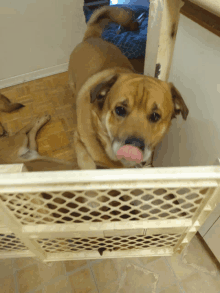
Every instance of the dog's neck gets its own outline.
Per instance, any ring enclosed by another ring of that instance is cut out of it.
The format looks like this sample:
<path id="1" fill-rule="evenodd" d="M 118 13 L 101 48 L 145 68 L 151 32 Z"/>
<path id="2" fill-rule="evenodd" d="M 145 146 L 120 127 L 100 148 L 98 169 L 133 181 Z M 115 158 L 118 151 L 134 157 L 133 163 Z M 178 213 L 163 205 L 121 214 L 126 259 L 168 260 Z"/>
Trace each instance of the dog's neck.
<path id="1" fill-rule="evenodd" d="M 118 164 L 118 161 L 114 154 L 112 149 L 111 146 L 111 141 L 106 129 L 105 128 L 102 124 L 96 112 L 94 111 L 92 111 L 93 121 L 93 126 L 98 136 L 99 141 L 106 154 L 109 158 L 111 160 Z"/>

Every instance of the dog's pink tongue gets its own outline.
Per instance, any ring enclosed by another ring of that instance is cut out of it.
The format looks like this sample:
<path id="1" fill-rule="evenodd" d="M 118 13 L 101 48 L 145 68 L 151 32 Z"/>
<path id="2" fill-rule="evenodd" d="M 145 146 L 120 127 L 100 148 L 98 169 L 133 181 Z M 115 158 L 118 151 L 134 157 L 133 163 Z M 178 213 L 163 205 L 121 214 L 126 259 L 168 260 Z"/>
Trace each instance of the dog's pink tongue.
<path id="1" fill-rule="evenodd" d="M 124 145 L 124 146 L 120 148 L 117 152 L 117 158 L 119 159 L 123 158 L 129 161 L 135 161 L 140 164 L 143 159 L 143 155 L 141 151 L 136 147 L 129 145 Z"/>

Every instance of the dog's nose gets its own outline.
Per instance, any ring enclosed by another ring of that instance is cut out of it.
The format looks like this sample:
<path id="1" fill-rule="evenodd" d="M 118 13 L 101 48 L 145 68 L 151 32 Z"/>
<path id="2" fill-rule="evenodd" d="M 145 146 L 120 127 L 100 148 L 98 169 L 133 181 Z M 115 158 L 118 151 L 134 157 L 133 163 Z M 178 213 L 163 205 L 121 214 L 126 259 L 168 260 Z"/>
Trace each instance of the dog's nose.
<path id="1" fill-rule="evenodd" d="M 129 144 L 134 146 L 137 147 L 143 151 L 144 151 L 145 146 L 144 141 L 142 138 L 130 137 L 125 140 L 125 144 Z"/>

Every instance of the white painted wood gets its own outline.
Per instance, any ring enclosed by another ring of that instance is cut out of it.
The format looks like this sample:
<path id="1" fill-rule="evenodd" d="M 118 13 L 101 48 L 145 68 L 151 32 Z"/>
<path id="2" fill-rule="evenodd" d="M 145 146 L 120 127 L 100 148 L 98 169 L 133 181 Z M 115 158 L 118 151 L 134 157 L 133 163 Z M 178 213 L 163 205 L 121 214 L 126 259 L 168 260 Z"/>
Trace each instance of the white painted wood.
<path id="1" fill-rule="evenodd" d="M 181 7 L 184 5 L 184 2 L 179 0 L 165 0 L 164 3 L 163 14 L 161 24 L 160 36 L 159 41 L 159 45 L 156 63 L 160 65 L 160 72 L 158 78 L 164 81 L 167 81 L 169 77 L 170 69 L 172 61 L 173 53 L 175 44 L 179 21 Z"/>
<path id="2" fill-rule="evenodd" d="M 191 0 L 189 1 L 197 5 L 198 5 L 208 11 L 218 16 L 220 16 L 220 1 L 218 0 Z"/>
<path id="3" fill-rule="evenodd" d="M 157 59 L 159 43 L 160 33 L 162 21 L 162 17 L 164 5 L 164 1 L 162 0 L 151 0 L 150 3 L 149 15 L 148 22 L 147 41 L 146 46 L 145 57 L 144 74 L 147 75 L 154 77 L 155 75 L 155 70 Z"/>
<path id="4" fill-rule="evenodd" d="M 63 63 L 65 64 L 58 65 L 51 67 L 38 70 L 24 74 L 19 75 L 0 80 L 0 89 L 12 86 L 26 82 L 28 82 L 34 80 L 35 80 L 60 73 L 66 72 L 68 68 L 68 63 Z"/>
<path id="5" fill-rule="evenodd" d="M 151 0 L 150 5 L 147 39 L 145 59 L 144 74 L 146 75 L 155 76 L 156 65 L 159 64 L 159 75 L 156 76 L 162 80 L 167 81 L 169 77 L 170 68 L 171 66 L 174 47 L 175 43 L 179 20 L 180 12 L 181 7 L 183 6 L 184 2 L 180 0 L 154 0 L 156 1 Z"/>
<path id="6" fill-rule="evenodd" d="M 220 216 L 209 230 L 204 237 L 204 239 L 208 245 L 211 250 L 214 254 L 220 263 Z"/>

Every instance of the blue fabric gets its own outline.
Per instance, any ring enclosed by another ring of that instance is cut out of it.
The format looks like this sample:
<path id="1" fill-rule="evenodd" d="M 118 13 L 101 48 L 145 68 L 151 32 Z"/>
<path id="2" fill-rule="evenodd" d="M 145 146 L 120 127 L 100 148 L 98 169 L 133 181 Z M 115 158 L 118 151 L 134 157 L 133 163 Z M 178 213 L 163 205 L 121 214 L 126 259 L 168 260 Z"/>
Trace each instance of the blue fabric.
<path id="1" fill-rule="evenodd" d="M 121 50 L 124 55 L 130 59 L 136 58 L 145 57 L 146 42 L 147 36 L 148 19 L 149 11 L 149 6 L 143 7 L 145 6 L 131 5 L 113 5 L 119 7 L 126 7 L 131 8 L 134 12 L 136 20 L 142 13 L 145 13 L 145 16 L 137 31 L 126 31 L 123 27 L 118 35 L 117 33 L 118 29 L 118 25 L 114 23 L 110 23 L 108 27 L 104 31 L 102 35 L 103 39 L 117 46 Z M 94 11 L 84 6 L 84 12 L 87 23 L 91 16 Z"/>

